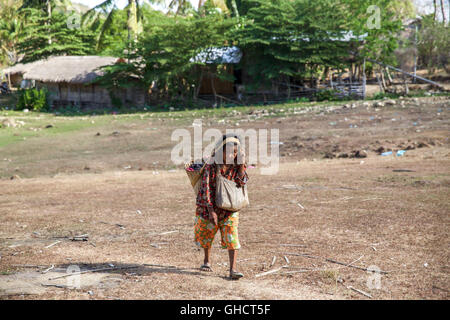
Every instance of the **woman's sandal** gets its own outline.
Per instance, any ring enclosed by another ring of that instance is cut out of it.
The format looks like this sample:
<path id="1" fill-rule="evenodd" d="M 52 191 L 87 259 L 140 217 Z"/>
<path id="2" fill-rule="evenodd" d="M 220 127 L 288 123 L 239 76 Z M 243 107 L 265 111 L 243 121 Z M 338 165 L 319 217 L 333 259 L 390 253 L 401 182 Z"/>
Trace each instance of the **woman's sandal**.
<path id="1" fill-rule="evenodd" d="M 242 273 L 235 271 L 231 270 L 230 273 L 230 278 L 236 280 L 242 278 L 244 275 Z"/>
<path id="2" fill-rule="evenodd" d="M 200 268 L 201 271 L 212 272 L 211 266 L 208 264 L 203 264 Z"/>

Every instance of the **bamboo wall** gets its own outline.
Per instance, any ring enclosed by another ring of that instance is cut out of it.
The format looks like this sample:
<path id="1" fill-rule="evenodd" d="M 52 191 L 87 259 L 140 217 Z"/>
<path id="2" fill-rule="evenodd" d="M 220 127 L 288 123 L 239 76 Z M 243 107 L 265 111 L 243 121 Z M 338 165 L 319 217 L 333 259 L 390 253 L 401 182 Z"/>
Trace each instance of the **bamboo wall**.
<path id="1" fill-rule="evenodd" d="M 101 86 L 93 84 L 89 85 L 62 83 L 56 83 L 36 82 L 36 87 L 39 88 L 45 87 L 49 90 L 51 104 L 56 107 L 70 105 L 78 105 L 82 107 L 113 107 L 109 91 Z M 124 106 L 144 106 L 146 102 L 146 93 L 144 89 L 131 87 L 131 88 L 112 90 L 113 94 L 121 101 Z"/>

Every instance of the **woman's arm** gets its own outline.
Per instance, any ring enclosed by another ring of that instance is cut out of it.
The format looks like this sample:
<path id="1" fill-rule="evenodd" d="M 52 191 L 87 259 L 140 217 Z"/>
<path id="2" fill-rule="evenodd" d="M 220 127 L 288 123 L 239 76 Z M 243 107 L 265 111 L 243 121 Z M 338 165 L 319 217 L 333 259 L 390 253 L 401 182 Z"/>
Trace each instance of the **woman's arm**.
<path id="1" fill-rule="evenodd" d="M 209 216 L 211 222 L 217 224 L 217 215 L 214 210 L 214 205 L 213 192 L 215 192 L 213 189 L 215 184 L 214 182 L 215 176 L 215 172 L 212 165 L 207 164 L 204 169 L 201 179 L 199 190 L 197 197 L 196 204 L 197 206 L 204 207 L 207 209 Z"/>
<path id="2" fill-rule="evenodd" d="M 242 163 L 238 165 L 238 173 L 236 178 L 238 186 L 242 186 L 246 184 L 249 178 L 246 170 L 247 168 L 245 156 L 245 153 L 243 149 L 240 149 L 240 155 Z"/>

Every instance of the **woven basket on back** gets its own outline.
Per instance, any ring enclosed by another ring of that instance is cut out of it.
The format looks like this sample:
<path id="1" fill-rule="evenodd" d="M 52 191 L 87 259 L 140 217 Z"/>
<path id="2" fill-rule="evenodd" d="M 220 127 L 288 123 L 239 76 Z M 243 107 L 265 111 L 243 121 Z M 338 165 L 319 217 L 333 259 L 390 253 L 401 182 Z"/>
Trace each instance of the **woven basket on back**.
<path id="1" fill-rule="evenodd" d="M 201 169 L 193 171 L 187 171 L 187 169 L 195 162 L 193 161 L 192 161 L 185 164 L 185 171 L 187 174 L 192 186 L 194 190 L 195 196 L 196 194 L 197 196 L 200 185 L 200 179 L 202 175 L 204 168 L 207 162 L 205 162 L 201 168 Z"/>

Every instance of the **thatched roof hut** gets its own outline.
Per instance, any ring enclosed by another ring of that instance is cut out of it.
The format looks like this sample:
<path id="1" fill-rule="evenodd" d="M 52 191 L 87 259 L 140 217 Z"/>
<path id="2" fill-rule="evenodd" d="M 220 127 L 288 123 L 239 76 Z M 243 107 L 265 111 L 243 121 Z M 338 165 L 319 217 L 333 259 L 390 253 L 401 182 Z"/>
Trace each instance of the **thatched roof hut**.
<path id="1" fill-rule="evenodd" d="M 15 87 L 19 87 L 25 73 L 37 65 L 42 63 L 42 61 L 36 61 L 34 62 L 25 64 L 19 63 L 15 65 L 8 68 L 4 69 L 2 73 L 6 76 L 9 82 L 9 84 Z"/>
<path id="2" fill-rule="evenodd" d="M 146 94 L 144 90 L 136 88 L 120 89 L 111 91 L 101 87 L 97 84 L 91 84 L 91 82 L 105 73 L 100 68 L 104 66 L 112 65 L 119 62 L 123 62 L 123 59 L 114 57 L 90 56 L 54 56 L 46 59 L 26 64 L 21 64 L 5 69 L 4 73 L 10 76 L 15 75 L 20 75 L 26 80 L 31 80 L 35 81 L 37 87 L 46 87 L 51 93 L 52 105 L 59 105 L 76 104 L 84 106 L 110 106 L 112 103 L 111 97 L 114 96 L 116 101 L 120 101 L 124 104 L 143 105 L 145 102 Z"/>
<path id="3" fill-rule="evenodd" d="M 34 65 L 28 68 L 25 67 L 24 79 L 33 80 L 44 82 L 51 82 L 55 83 L 62 82 L 76 84 L 88 83 L 104 73 L 98 68 L 105 66 L 114 64 L 122 60 L 119 58 L 113 57 L 91 56 L 56 56 L 33 63 Z"/>

